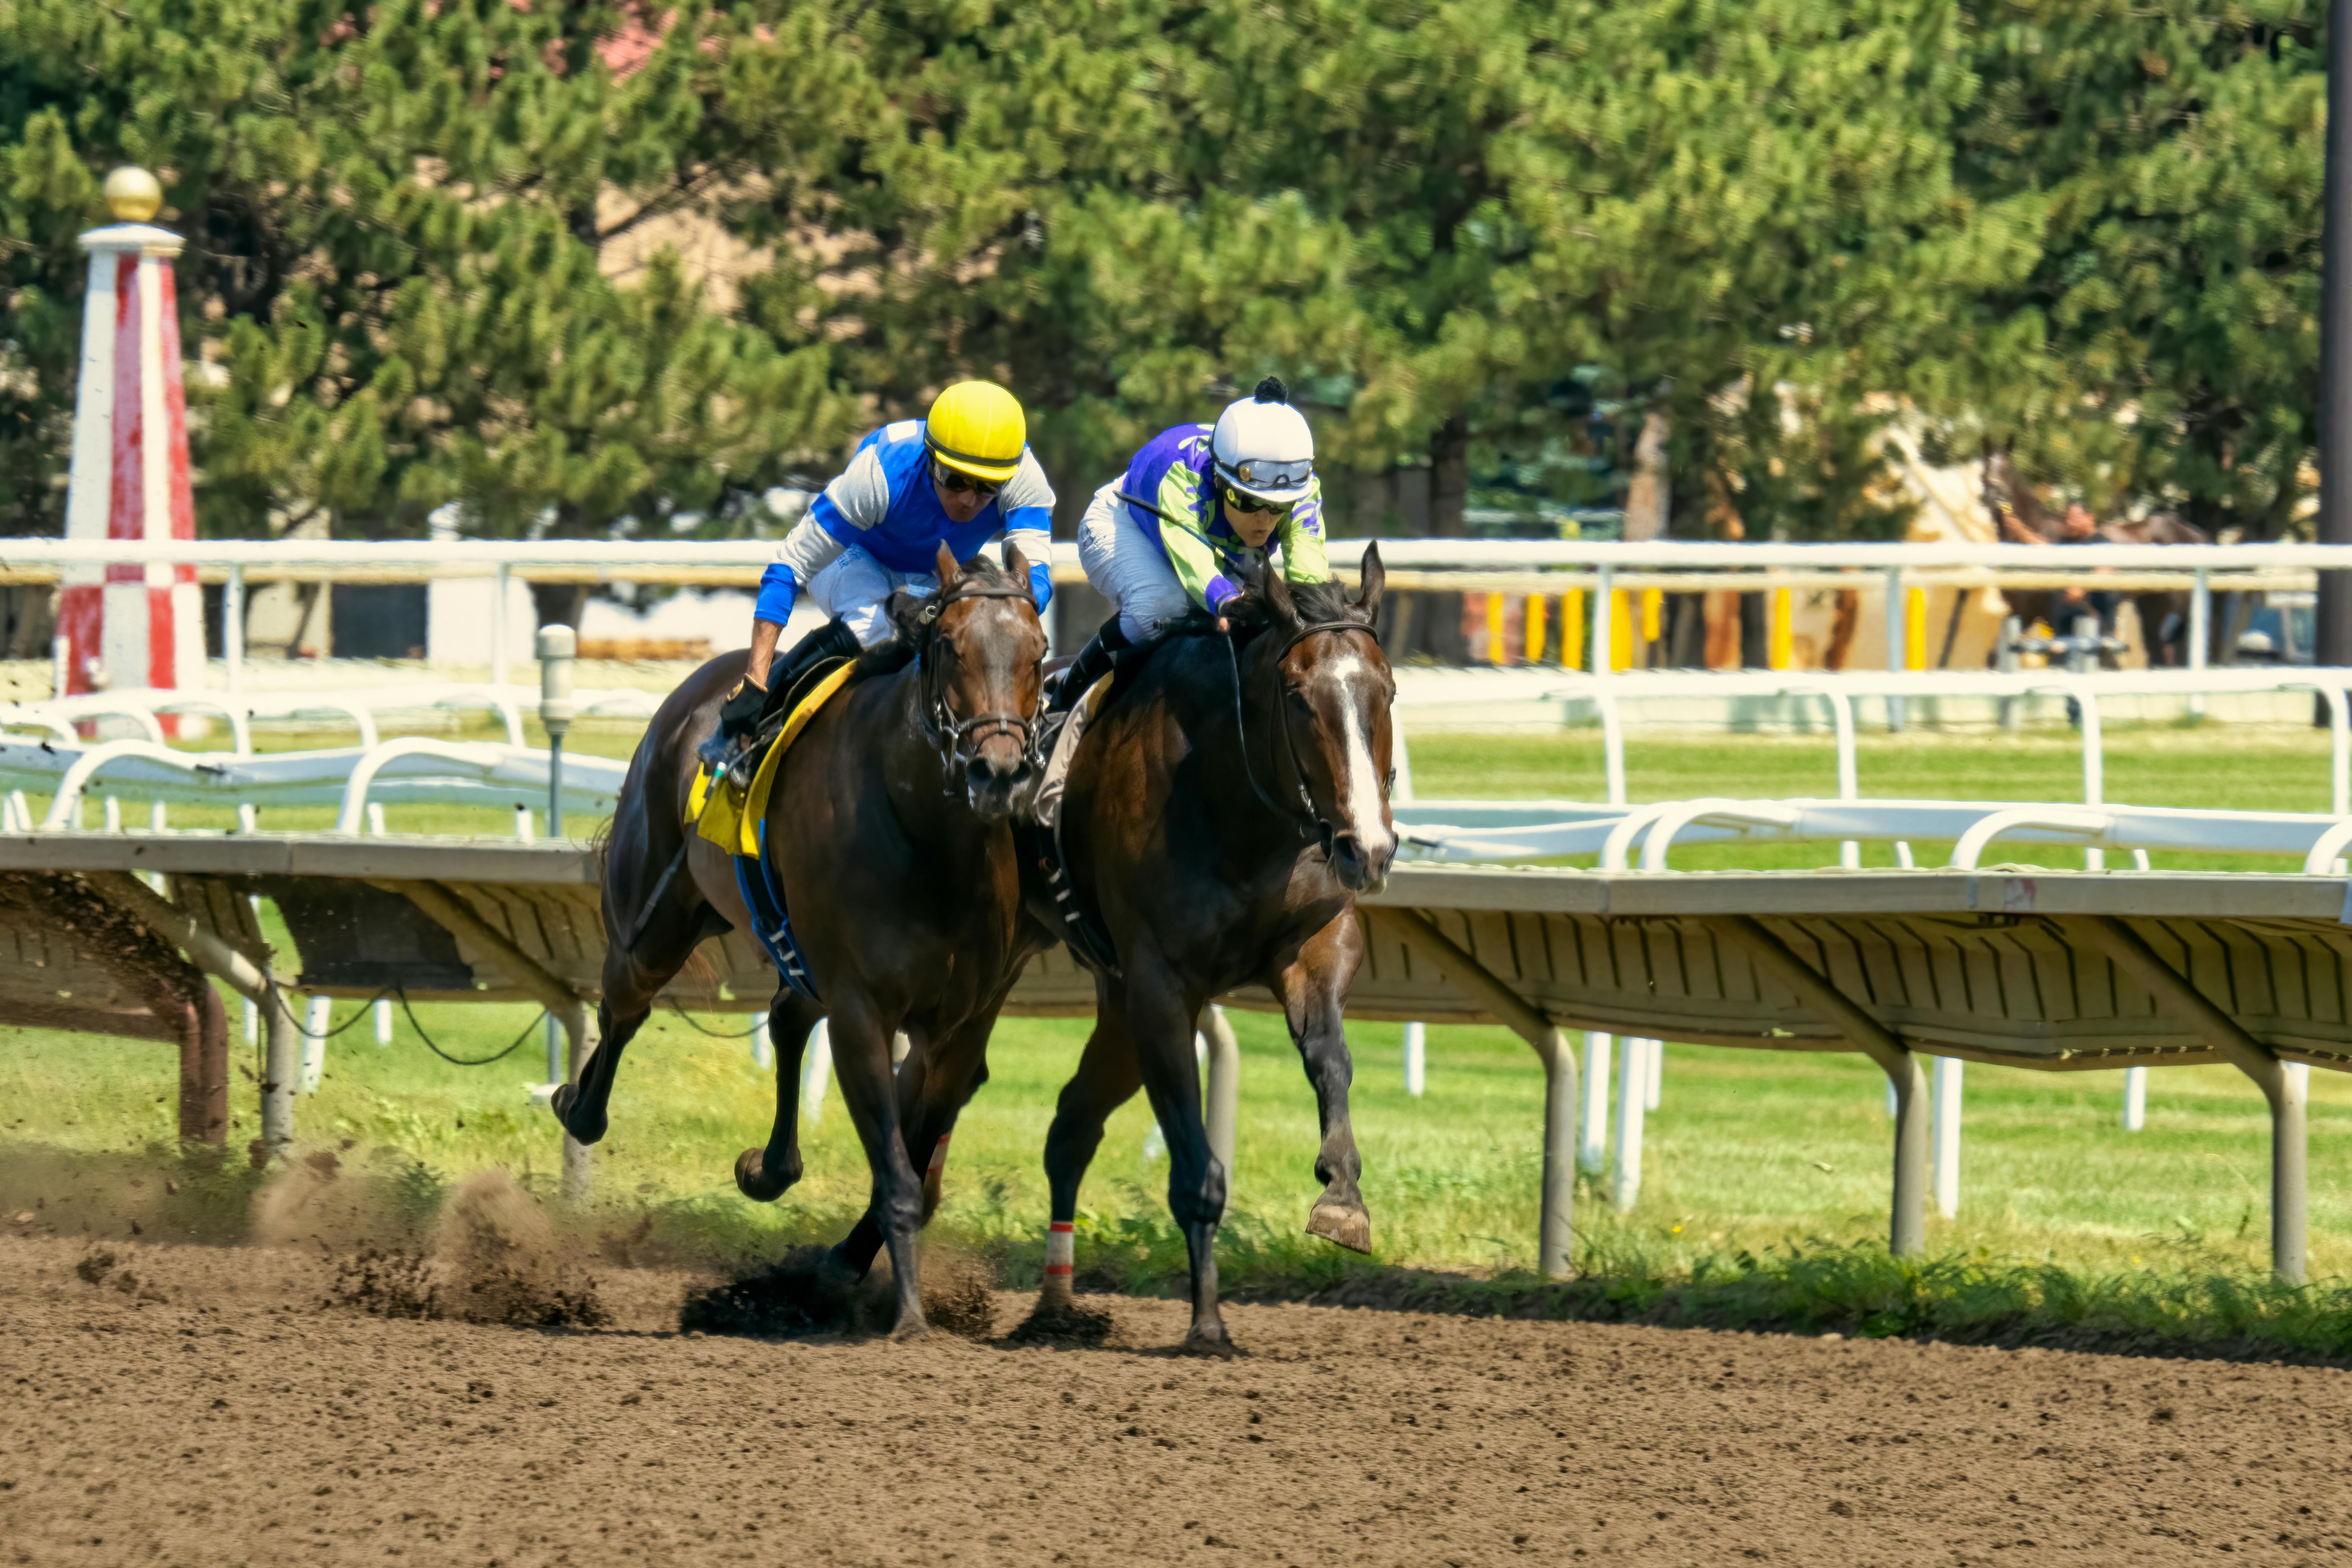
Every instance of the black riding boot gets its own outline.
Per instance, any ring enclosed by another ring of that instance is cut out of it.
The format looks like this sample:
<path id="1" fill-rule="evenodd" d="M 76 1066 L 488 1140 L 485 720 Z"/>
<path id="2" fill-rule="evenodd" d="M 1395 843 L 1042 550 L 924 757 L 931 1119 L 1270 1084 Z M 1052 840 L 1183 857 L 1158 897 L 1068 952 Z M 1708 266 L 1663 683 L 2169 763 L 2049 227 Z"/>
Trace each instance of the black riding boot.
<path id="1" fill-rule="evenodd" d="M 1119 618 L 1116 614 L 1099 628 L 1060 676 L 1060 683 L 1048 704 L 1047 712 L 1064 712 L 1073 708 L 1080 697 L 1113 668 L 1117 655 L 1133 645 L 1121 628 Z"/>
<path id="2" fill-rule="evenodd" d="M 762 713 L 762 722 L 776 712 L 803 676 L 821 663 L 838 658 L 854 657 L 861 652 L 861 645 L 856 634 L 843 620 L 835 619 L 807 636 L 771 664 L 768 685 L 769 697 Z"/>

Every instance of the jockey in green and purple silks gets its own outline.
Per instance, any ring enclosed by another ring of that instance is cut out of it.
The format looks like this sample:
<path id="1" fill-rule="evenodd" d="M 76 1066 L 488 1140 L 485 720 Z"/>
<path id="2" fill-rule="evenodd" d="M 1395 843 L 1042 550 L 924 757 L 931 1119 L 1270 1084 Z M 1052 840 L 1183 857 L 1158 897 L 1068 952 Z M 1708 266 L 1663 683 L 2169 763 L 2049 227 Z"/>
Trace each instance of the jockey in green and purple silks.
<path id="1" fill-rule="evenodd" d="M 1180 424 L 1151 439 L 1136 455 L 1123 476 L 1098 489 L 1079 527 L 1078 544 L 1087 578 L 1118 610 L 1078 654 L 1055 695 L 1054 706 L 1067 707 L 1111 666 L 1114 656 L 1198 607 L 1216 613 L 1277 547 L 1286 580 L 1295 583 L 1329 580 L 1311 431 L 1277 378 L 1261 381 L 1252 396 L 1229 404 L 1214 425 Z"/>

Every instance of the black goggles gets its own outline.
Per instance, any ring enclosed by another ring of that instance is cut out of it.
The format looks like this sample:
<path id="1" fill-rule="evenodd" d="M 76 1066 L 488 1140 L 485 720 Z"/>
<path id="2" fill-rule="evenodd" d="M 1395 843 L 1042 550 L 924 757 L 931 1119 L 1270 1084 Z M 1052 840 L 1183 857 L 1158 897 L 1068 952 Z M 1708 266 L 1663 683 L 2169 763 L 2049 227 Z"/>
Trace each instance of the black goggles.
<path id="1" fill-rule="evenodd" d="M 1224 489 L 1225 504 L 1232 509 L 1255 513 L 1270 512 L 1283 516 L 1292 510 L 1295 504 L 1277 506 L 1261 498 L 1249 496 L 1228 485 Z"/>
<path id="2" fill-rule="evenodd" d="M 951 493 L 976 493 L 983 497 L 994 497 L 1002 488 L 1004 481 L 984 479 L 953 468 L 935 458 L 930 465 L 931 476 L 939 486 Z"/>

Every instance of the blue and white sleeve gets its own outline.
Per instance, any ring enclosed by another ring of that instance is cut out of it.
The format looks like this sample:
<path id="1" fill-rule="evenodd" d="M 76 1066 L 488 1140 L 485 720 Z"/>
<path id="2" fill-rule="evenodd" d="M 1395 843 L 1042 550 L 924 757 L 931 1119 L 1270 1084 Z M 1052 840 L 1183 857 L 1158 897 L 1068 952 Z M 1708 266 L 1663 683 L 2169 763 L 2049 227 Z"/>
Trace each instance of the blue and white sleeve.
<path id="1" fill-rule="evenodd" d="M 1024 450 L 1017 470 L 1000 493 L 998 501 L 1006 549 L 1018 548 L 1029 564 L 1033 595 L 1041 613 L 1051 601 L 1051 528 L 1055 495 L 1042 467 L 1032 452 Z"/>
<path id="2" fill-rule="evenodd" d="M 754 612 L 755 621 L 787 623 L 800 589 L 841 554 L 845 547 L 815 517 L 814 506 L 780 544 L 761 578 Z"/>

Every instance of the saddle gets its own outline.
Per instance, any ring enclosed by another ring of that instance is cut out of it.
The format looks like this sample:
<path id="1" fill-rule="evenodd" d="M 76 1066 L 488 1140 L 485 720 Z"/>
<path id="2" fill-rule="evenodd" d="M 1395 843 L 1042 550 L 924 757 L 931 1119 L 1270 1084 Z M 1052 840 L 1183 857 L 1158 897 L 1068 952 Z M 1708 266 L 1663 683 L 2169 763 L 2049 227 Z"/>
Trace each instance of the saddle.
<path id="1" fill-rule="evenodd" d="M 748 751 L 758 758 L 746 784 L 737 782 L 744 771 L 737 762 L 708 761 L 696 774 L 683 811 L 687 826 L 730 853 L 740 890 L 752 916 L 753 931 L 788 987 L 812 1000 L 819 999 L 791 926 L 781 882 L 766 851 L 765 818 L 782 758 L 816 714 L 852 678 L 857 661 L 846 658 L 824 668 L 800 696 L 756 733 Z"/>
<path id="2" fill-rule="evenodd" d="M 1113 695 L 1119 674 L 1116 668 L 1097 680 L 1066 713 L 1056 716 L 1040 729 L 1037 745 L 1039 780 L 1027 811 L 1012 825 L 1017 854 L 1040 874 L 1053 898 L 1063 937 L 1074 956 L 1088 967 L 1117 979 L 1120 974 L 1114 945 L 1098 920 L 1077 901 L 1061 843 L 1061 811 L 1067 779 L 1087 728 Z"/>

